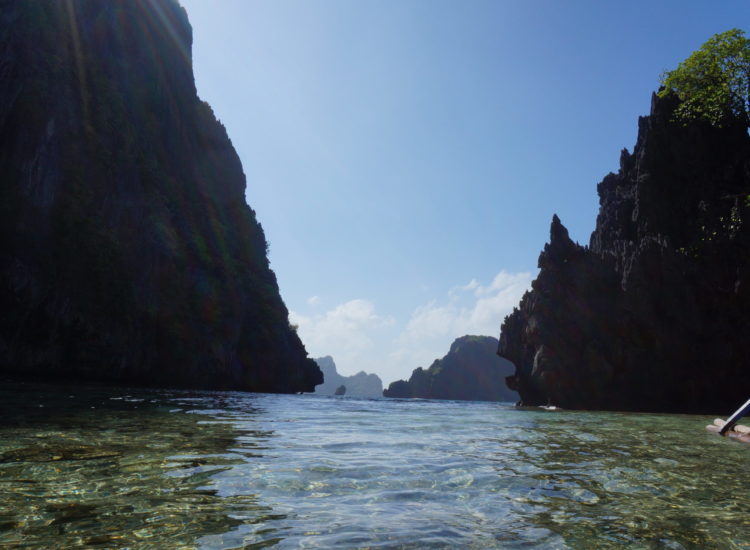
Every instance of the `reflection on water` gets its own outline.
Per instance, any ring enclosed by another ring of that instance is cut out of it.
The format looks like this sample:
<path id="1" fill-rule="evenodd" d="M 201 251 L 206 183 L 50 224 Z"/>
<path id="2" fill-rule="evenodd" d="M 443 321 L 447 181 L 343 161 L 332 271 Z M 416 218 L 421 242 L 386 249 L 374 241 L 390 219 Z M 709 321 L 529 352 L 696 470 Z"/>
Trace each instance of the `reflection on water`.
<path id="1" fill-rule="evenodd" d="M 0 392 L 0 547 L 51 548 L 95 547 L 108 548 L 195 548 L 197 539 L 211 533 L 221 533 L 247 522 L 265 523 L 273 514 L 250 493 L 219 496 L 211 481 L 213 475 L 243 463 L 247 456 L 257 456 L 270 434 L 248 428 L 241 431 L 219 418 L 208 422 L 202 414 L 194 414 L 196 401 L 203 410 L 212 403 L 220 407 L 220 397 L 193 399 L 188 394 L 71 389 L 35 392 L 33 387 L 17 385 Z M 250 419 L 256 412 L 248 406 L 243 414 Z M 239 437 L 244 439 L 241 449 L 236 443 Z"/>
<path id="2" fill-rule="evenodd" d="M 750 494 L 747 489 L 747 475 L 750 464 L 749 449 L 701 432 L 707 418 L 687 416 L 560 412 L 552 415 L 541 415 L 536 432 L 545 434 L 516 446 L 514 460 L 505 461 L 501 470 L 514 465 L 524 467 L 517 490 L 505 494 L 519 504 L 519 511 L 537 526 L 561 537 L 562 547 L 579 548 L 682 548 L 701 549 L 750 548 Z"/>
<path id="3" fill-rule="evenodd" d="M 58 390 L 42 393 L 17 385 L 0 393 L 0 547 L 49 548 L 197 548 L 201 549 L 292 548 L 411 548 L 750 549 L 750 496 L 746 478 L 750 470 L 750 448 L 703 432 L 706 417 L 520 410 L 497 404 L 206 393 Z"/>

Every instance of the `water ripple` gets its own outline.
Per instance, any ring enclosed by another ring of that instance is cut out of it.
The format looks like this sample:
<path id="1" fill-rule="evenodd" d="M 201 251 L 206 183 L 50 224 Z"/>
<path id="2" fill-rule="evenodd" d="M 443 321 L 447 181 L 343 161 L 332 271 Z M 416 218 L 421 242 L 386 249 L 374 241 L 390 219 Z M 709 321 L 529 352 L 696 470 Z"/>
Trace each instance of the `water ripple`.
<path id="1" fill-rule="evenodd" d="M 420 400 L 366 400 L 231 393 L 161 392 L 68 388 L 64 391 L 16 384 L 0 391 L 0 547 L 47 548 L 115 548 L 144 549 L 353 548 L 750 549 L 750 498 L 745 477 L 750 468 L 750 454 L 744 446 L 703 433 L 706 417 L 523 410 L 492 403 L 463 403 Z"/>

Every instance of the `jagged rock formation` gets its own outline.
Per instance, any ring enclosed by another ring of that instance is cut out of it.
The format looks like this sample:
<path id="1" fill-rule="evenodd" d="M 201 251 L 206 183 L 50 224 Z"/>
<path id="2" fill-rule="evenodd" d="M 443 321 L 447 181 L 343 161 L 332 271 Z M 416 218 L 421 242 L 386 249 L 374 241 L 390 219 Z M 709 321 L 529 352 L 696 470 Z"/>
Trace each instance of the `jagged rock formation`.
<path id="1" fill-rule="evenodd" d="M 391 383 L 383 393 L 384 397 L 490 401 L 518 401 L 518 394 L 506 387 L 505 378 L 514 371 L 512 364 L 496 355 L 498 340 L 488 336 L 463 336 L 452 343 L 448 354 L 441 359 L 436 359 L 427 370 L 420 367 L 414 370 L 408 382 L 401 380 Z"/>
<path id="2" fill-rule="evenodd" d="M 519 391 L 524 405 L 545 405 L 549 403 L 567 408 L 687 412 L 718 412 L 732 410 L 747 399 L 750 374 L 750 140 L 742 120 L 720 129 L 698 121 L 686 125 L 674 121 L 675 97 L 653 97 L 650 117 L 640 117 L 638 139 L 633 153 L 622 152 L 619 173 L 607 175 L 599 185 L 600 211 L 588 248 L 572 242 L 557 216 L 553 218 L 550 240 L 539 257 L 540 273 L 518 308 L 502 324 L 499 354 L 515 363 L 517 372 L 508 383 Z"/>
<path id="3" fill-rule="evenodd" d="M 367 374 L 363 370 L 352 376 L 343 376 L 338 373 L 333 358 L 329 356 L 318 358 L 315 359 L 323 374 L 324 379 L 322 384 L 316 386 L 315 393 L 321 395 L 336 395 L 337 388 L 344 386 L 346 395 L 352 397 L 358 397 L 373 398 L 382 396 L 383 387 L 381 379 L 376 374 Z"/>
<path id="4" fill-rule="evenodd" d="M 185 12 L 175 0 L 105 2 L 98 0 L 0 0 L 0 311 L 0 372 L 45 378 L 97 380 L 120 383 L 283 392 L 312 391 L 322 375 L 288 322 L 288 313 L 267 260 L 265 235 L 245 200 L 245 175 L 223 126 L 196 94 L 191 61 L 192 31 Z"/>

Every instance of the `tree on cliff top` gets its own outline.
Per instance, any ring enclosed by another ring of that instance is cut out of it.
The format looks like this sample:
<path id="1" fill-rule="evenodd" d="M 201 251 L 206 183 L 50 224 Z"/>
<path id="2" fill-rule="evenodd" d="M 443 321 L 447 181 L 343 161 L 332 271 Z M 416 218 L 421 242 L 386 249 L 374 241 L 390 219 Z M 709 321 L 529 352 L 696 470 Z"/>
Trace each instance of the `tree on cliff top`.
<path id="1" fill-rule="evenodd" d="M 732 29 L 712 37 L 672 71 L 665 72 L 661 78 L 663 89 L 658 93 L 661 97 L 673 92 L 682 100 L 675 113 L 678 120 L 687 121 L 701 119 L 719 127 L 729 119 L 739 119 L 748 124 L 750 108 L 750 39 L 745 38 L 745 32 L 738 29 Z"/>

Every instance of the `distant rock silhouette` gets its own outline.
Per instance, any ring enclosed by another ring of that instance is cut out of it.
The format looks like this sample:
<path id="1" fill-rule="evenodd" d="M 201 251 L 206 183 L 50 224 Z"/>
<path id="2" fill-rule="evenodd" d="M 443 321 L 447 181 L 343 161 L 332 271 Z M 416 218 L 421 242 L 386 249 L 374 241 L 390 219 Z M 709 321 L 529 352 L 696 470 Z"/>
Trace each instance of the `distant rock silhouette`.
<path id="1" fill-rule="evenodd" d="M 345 376 L 338 374 L 333 358 L 329 356 L 318 358 L 315 359 L 323 374 L 324 380 L 322 384 L 316 386 L 315 393 L 322 395 L 334 395 L 338 388 L 342 385 L 346 387 L 346 395 L 352 397 L 362 397 L 373 398 L 382 396 L 383 388 L 381 379 L 376 374 L 368 374 L 363 371 L 351 376 Z"/>
<path id="2" fill-rule="evenodd" d="M 389 384 L 388 388 L 383 391 L 383 396 L 395 398 L 410 398 L 414 397 L 411 384 L 411 378 L 410 381 L 400 380 L 395 381 Z M 414 371 L 412 375 L 412 379 L 415 379 L 415 377 L 424 375 L 424 370 L 420 367 Z"/>
<path id="3" fill-rule="evenodd" d="M 452 343 L 449 353 L 441 359 L 435 360 L 427 370 L 420 367 L 414 370 L 408 382 L 401 380 L 391 383 L 383 393 L 385 397 L 463 400 L 506 401 L 514 402 L 518 400 L 518 394 L 506 386 L 506 377 L 514 371 L 513 365 L 508 361 L 497 356 L 498 339 L 487 336 L 463 336 Z"/>
<path id="4" fill-rule="evenodd" d="M 341 385 L 335 390 L 334 395 L 338 396 L 342 396 L 346 394 L 346 387 L 345 385 Z"/>

